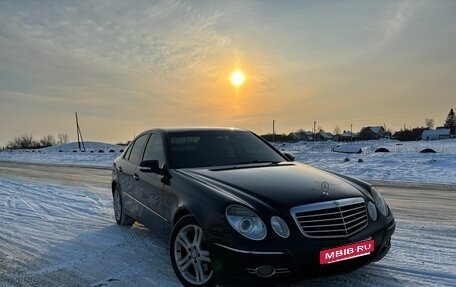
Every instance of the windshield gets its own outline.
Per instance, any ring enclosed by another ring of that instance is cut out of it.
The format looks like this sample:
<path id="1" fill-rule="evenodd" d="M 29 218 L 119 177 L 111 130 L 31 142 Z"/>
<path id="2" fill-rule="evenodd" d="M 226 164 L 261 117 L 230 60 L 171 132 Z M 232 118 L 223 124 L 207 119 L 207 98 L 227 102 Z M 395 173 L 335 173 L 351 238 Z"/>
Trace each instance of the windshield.
<path id="1" fill-rule="evenodd" d="M 179 132 L 169 133 L 169 139 L 172 168 L 187 168 L 232 165 L 254 163 L 273 163 L 285 161 L 285 159 L 278 153 L 253 134 L 246 131 L 199 131 L 195 132 Z"/>

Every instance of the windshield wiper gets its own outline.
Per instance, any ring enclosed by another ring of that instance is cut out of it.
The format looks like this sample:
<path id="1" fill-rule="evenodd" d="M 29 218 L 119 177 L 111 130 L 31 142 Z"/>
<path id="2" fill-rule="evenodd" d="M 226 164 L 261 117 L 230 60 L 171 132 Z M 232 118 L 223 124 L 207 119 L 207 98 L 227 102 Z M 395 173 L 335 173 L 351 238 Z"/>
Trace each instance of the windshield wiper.
<path id="1" fill-rule="evenodd" d="M 249 161 L 231 164 L 228 166 L 223 166 L 211 169 L 213 171 L 227 170 L 240 169 L 251 168 L 260 167 L 275 166 L 281 163 L 280 161 L 264 161 L 252 160 L 254 161 Z"/>
<path id="2" fill-rule="evenodd" d="M 233 164 L 235 165 L 252 164 L 261 164 L 265 163 L 273 165 L 276 164 L 280 163 L 280 161 L 265 161 L 251 160 L 253 161 L 249 161 L 237 163 Z"/>

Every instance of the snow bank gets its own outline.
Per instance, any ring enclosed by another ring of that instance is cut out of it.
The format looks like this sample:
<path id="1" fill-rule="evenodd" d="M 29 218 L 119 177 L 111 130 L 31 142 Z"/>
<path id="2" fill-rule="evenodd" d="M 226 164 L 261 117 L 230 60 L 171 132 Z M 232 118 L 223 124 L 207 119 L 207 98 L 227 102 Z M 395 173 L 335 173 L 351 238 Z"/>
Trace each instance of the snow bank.
<path id="1" fill-rule="evenodd" d="M 341 144 L 343 145 L 338 145 L 333 148 L 332 150 L 333 152 L 348 153 L 362 153 L 362 149 L 365 147 L 363 145 L 355 144 Z"/>
<path id="2" fill-rule="evenodd" d="M 123 146 L 99 142 L 85 142 L 85 153 L 79 150 L 77 141 L 76 142 L 39 149 L 29 150 L 22 150 L 4 151 L 0 152 L 0 160 L 37 163 L 70 164 L 92 166 L 111 167 L 114 160 L 126 148 Z"/>
<path id="3" fill-rule="evenodd" d="M 88 142 L 84 142 L 84 146 L 87 152 L 100 152 L 100 150 L 104 152 L 108 152 L 112 150 L 115 152 L 119 152 L 119 151 L 124 149 L 124 146 L 100 142 L 95 142 L 92 141 Z M 35 152 L 49 153 L 58 152 L 80 152 L 79 147 L 77 142 L 68 143 L 61 145 L 53 146 L 45 148 L 35 150 Z"/>

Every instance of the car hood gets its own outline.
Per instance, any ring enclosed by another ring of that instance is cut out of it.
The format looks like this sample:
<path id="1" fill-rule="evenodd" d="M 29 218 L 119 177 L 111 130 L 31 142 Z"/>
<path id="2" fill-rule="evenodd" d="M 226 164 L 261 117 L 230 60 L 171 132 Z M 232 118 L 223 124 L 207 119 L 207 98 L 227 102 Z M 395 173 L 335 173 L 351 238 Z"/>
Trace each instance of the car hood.
<path id="1" fill-rule="evenodd" d="M 267 203 L 272 206 L 279 204 L 283 207 L 290 207 L 317 202 L 334 200 L 343 198 L 364 196 L 361 188 L 355 184 L 333 174 L 299 163 L 284 163 L 273 165 L 255 165 L 238 167 L 207 169 L 198 168 L 182 170 L 185 173 L 203 182 L 209 183 L 233 192 L 237 193 L 238 196 L 244 194 Z"/>

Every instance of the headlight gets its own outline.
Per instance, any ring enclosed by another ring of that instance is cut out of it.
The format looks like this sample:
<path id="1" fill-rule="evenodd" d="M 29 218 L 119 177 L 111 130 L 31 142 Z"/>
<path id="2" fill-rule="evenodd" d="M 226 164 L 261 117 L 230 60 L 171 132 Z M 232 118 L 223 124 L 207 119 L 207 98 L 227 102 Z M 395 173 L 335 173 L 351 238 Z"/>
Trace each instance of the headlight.
<path id="1" fill-rule="evenodd" d="M 251 210 L 245 207 L 238 205 L 229 205 L 226 210 L 226 217 L 231 226 L 238 232 L 242 235 L 252 240 L 263 240 L 266 236 L 266 229 L 265 225 L 261 219 Z"/>
<path id="2" fill-rule="evenodd" d="M 285 221 L 279 217 L 278 216 L 274 216 L 272 217 L 271 218 L 271 225 L 273 229 L 277 234 L 283 238 L 287 238 L 289 236 L 290 232 L 288 227 Z"/>
<path id="3" fill-rule="evenodd" d="M 373 187 L 371 187 L 370 192 L 371 190 L 371 194 L 374 200 L 375 205 L 380 213 L 385 216 L 388 216 L 389 212 L 389 209 L 386 203 L 378 191 Z"/>

